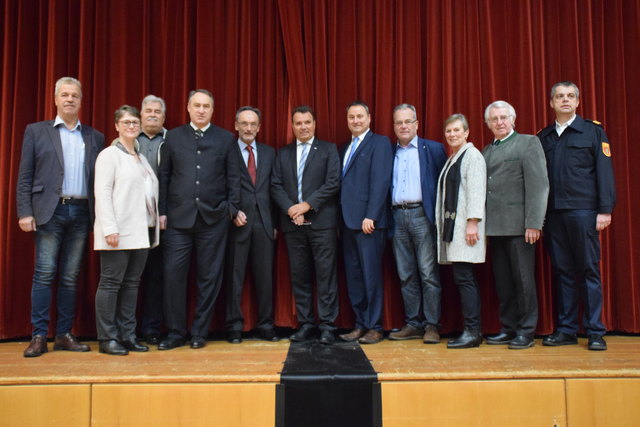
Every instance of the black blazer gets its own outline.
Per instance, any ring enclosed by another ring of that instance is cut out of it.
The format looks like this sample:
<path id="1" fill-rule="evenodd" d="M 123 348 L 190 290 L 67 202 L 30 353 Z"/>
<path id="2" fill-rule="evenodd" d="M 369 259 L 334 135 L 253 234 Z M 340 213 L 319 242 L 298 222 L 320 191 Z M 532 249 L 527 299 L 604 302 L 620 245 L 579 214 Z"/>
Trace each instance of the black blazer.
<path id="1" fill-rule="evenodd" d="M 236 157 L 240 172 L 240 193 L 239 210 L 241 210 L 247 215 L 248 223 L 252 223 L 253 220 L 258 214 L 263 224 L 266 234 L 273 240 L 274 221 L 270 195 L 271 178 L 271 174 L 276 154 L 273 148 L 260 143 L 256 142 L 257 150 L 257 166 L 256 185 L 253 184 L 247 168 L 244 163 L 241 151 L 236 140 L 235 142 L 233 152 Z M 252 228 L 246 226 L 242 227 L 233 227 L 235 234 L 248 233 L 249 235 Z"/>
<path id="2" fill-rule="evenodd" d="M 30 124 L 25 129 L 16 193 L 18 218 L 34 216 L 37 225 L 46 224 L 52 217 L 61 196 L 64 173 L 64 164 L 61 139 L 58 129 L 53 127 L 54 119 Z M 85 162 L 84 173 L 91 214 L 93 219 L 94 195 L 94 172 L 95 162 L 98 154 L 104 146 L 104 135 L 89 126 L 81 124 L 81 132 L 85 147 Z"/>
<path id="3" fill-rule="evenodd" d="M 239 201 L 239 171 L 237 160 L 231 149 L 235 143 L 234 135 L 224 129 L 211 125 L 200 139 L 196 139 L 194 130 L 189 123 L 168 131 L 161 151 L 162 160 L 159 172 L 160 190 L 159 205 L 160 215 L 167 215 L 168 226 L 175 228 L 189 228 L 194 226 L 198 212 L 205 222 L 210 225 L 236 214 Z"/>
<path id="4" fill-rule="evenodd" d="M 311 205 L 312 209 L 305 214 L 305 219 L 311 222 L 311 229 L 324 229 L 337 227 L 337 196 L 340 180 L 340 162 L 336 146 L 331 143 L 315 138 L 307 156 L 302 184 L 302 191 L 303 199 Z M 271 196 L 279 209 L 281 227 L 284 232 L 296 230 L 298 226 L 294 225 L 287 214 L 288 209 L 293 205 L 298 203 L 297 176 L 296 141 L 279 150 L 272 174 Z"/>

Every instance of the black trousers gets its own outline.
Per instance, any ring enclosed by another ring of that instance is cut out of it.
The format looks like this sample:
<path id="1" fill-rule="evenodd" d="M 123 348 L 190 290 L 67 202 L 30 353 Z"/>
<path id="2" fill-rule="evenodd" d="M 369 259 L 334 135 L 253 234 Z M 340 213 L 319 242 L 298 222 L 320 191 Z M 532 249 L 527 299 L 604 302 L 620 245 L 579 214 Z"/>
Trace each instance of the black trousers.
<path id="1" fill-rule="evenodd" d="M 458 287 L 460 293 L 462 309 L 464 320 L 465 329 L 473 331 L 481 332 L 481 302 L 479 288 L 474 275 L 473 268 L 473 263 L 455 262 L 452 265 L 453 277 L 454 281 Z"/>
<path id="2" fill-rule="evenodd" d="M 193 227 L 186 229 L 168 228 L 164 233 L 164 293 L 163 291 L 165 321 L 171 337 L 185 337 L 187 333 L 187 280 L 193 249 L 196 253 L 196 284 L 197 288 L 195 312 L 191 328 L 191 336 L 207 336 L 213 313 L 215 302 L 221 286 L 225 255 L 228 229 L 230 220 L 226 217 L 211 225 L 205 223 L 199 214 Z"/>
<path id="3" fill-rule="evenodd" d="M 502 324 L 502 332 L 515 334 L 533 338 L 537 326 L 538 314 L 537 295 L 535 277 L 535 246 L 525 242 L 524 236 L 491 236 L 489 240 L 496 288 L 499 299 L 500 320 Z"/>
<path id="4" fill-rule="evenodd" d="M 253 281 L 256 291 L 258 314 L 258 329 L 264 329 L 273 328 L 273 280 L 272 276 L 274 252 L 274 242 L 267 234 L 259 215 L 254 215 L 253 221 L 239 228 L 231 224 L 227 257 L 227 263 L 226 280 L 227 284 L 226 317 L 226 325 L 229 330 L 242 331 L 244 323 L 244 317 L 241 306 L 243 286 L 247 264 L 249 264 L 252 272 Z M 249 227 L 249 230 L 241 230 L 245 227 Z"/>
<path id="5" fill-rule="evenodd" d="M 317 316 L 320 329 L 325 330 L 335 330 L 334 323 L 338 314 L 337 287 L 337 236 L 335 228 L 315 230 L 307 226 L 300 226 L 298 230 L 285 233 L 285 241 L 287 245 L 290 266 L 292 291 L 295 298 L 298 321 L 300 326 L 316 324 L 314 312 L 313 281 L 313 270 L 315 274 L 317 294 Z"/>

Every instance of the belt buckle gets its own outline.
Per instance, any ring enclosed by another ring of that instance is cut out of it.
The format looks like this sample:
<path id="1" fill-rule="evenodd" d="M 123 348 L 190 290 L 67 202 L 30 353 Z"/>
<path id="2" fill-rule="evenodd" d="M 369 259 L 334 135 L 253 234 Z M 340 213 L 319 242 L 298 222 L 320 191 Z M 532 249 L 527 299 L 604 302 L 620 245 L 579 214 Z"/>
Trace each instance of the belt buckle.
<path id="1" fill-rule="evenodd" d="M 61 197 L 60 200 L 61 198 L 61 203 L 64 205 L 70 204 L 71 203 L 67 203 L 73 199 L 70 197 Z"/>

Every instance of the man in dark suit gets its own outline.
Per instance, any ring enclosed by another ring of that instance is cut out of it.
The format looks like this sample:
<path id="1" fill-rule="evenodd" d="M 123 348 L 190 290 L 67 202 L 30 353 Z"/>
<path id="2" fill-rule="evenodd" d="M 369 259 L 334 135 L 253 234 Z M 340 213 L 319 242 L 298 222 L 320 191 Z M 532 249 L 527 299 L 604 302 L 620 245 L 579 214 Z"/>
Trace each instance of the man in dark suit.
<path id="1" fill-rule="evenodd" d="M 272 177 L 272 196 L 280 211 L 280 222 L 288 249 L 292 286 L 300 329 L 289 338 L 293 341 L 306 341 L 316 326 L 313 305 L 312 272 L 315 268 L 317 291 L 317 310 L 321 344 L 332 344 L 335 340 L 335 320 L 338 314 L 337 291 L 337 196 L 340 178 L 340 166 L 338 153 L 334 144 L 315 138 L 315 113 L 309 106 L 299 106 L 294 109 L 292 115 L 292 127 L 296 140 L 279 150 Z"/>
<path id="2" fill-rule="evenodd" d="M 229 332 L 229 343 L 241 343 L 242 333 L 244 319 L 241 307 L 242 292 L 247 262 L 250 261 L 257 296 L 258 310 L 258 328 L 260 337 L 267 341 L 278 341 L 273 325 L 272 276 L 275 230 L 273 223 L 270 194 L 271 172 L 275 158 L 275 149 L 255 141 L 261 122 L 261 112 L 257 108 L 246 106 L 240 108 L 236 114 L 235 128 L 239 135 L 237 142 L 232 148 L 239 169 L 240 181 L 240 197 L 239 208 L 230 231 L 227 257 L 227 282 L 226 321 Z"/>
<path id="3" fill-rule="evenodd" d="M 199 89 L 191 92 L 188 99 L 188 110 L 191 122 L 168 132 L 162 150 L 162 162 L 160 166 L 160 192 L 159 205 L 161 227 L 165 227 L 164 274 L 164 290 L 163 294 L 165 321 L 170 334 L 159 343 L 158 350 L 167 350 L 184 345 L 187 333 L 186 288 L 192 249 L 196 250 L 197 286 L 195 313 L 191 328 L 191 348 L 197 349 L 205 346 L 216 298 L 221 285 L 228 231 L 231 218 L 235 217 L 239 200 L 239 170 L 233 150 L 235 139 L 230 132 L 211 124 L 215 100 L 208 90 Z"/>
<path id="4" fill-rule="evenodd" d="M 605 339 L 606 327 L 602 320 L 603 295 L 600 268 L 600 233 L 611 224 L 616 195 L 611 146 L 601 123 L 583 118 L 576 113 L 580 102 L 578 86 L 569 80 L 553 84 L 550 95 L 550 106 L 555 112 L 555 121 L 538 133 L 547 161 L 547 169 L 550 188 L 546 223 L 544 228 L 546 245 L 548 250 L 557 288 L 558 323 L 556 331 L 543 339 L 543 345 L 548 346 L 574 345 L 578 343 L 576 335 L 579 329 L 578 306 L 580 299 L 583 304 L 583 318 L 582 325 L 588 337 L 588 350 L 603 351 L 608 348 Z"/>
<path id="5" fill-rule="evenodd" d="M 142 333 L 146 342 L 152 345 L 157 345 L 160 341 L 160 334 L 163 321 L 163 305 L 162 301 L 163 285 L 163 236 L 161 235 L 160 244 L 156 247 L 149 250 L 144 272 L 142 277 L 144 284 L 142 300 L 143 307 L 142 318 L 140 322 Z M 138 139 L 139 153 L 145 156 L 157 177 L 161 160 L 161 150 L 167 131 L 163 126 L 166 116 L 166 104 L 162 98 L 149 94 L 142 100 L 141 111 L 141 131 Z"/>
<path id="6" fill-rule="evenodd" d="M 370 132 L 371 118 L 367 104 L 358 101 L 349 105 L 347 109 L 347 122 L 353 138 L 341 152 L 342 166 L 342 183 L 340 199 L 343 224 L 342 233 L 346 277 L 349 297 L 356 317 L 355 329 L 349 333 L 340 335 L 341 339 L 347 341 L 358 341 L 363 344 L 375 344 L 383 339 L 381 322 L 383 297 L 382 258 L 385 242 L 385 235 L 388 224 L 387 198 L 390 186 L 393 163 L 393 153 L 389 138 Z"/>
<path id="7" fill-rule="evenodd" d="M 394 108 L 393 119 L 394 129 L 398 142 L 395 149 L 391 194 L 391 201 L 393 220 L 393 235 L 392 242 L 403 299 L 406 323 L 400 331 L 390 333 L 388 338 L 393 340 L 422 339 L 426 343 L 431 344 L 440 342 L 439 330 L 441 291 L 436 245 L 435 210 L 438 177 L 447 158 L 443 145 L 437 142 L 417 137 L 418 123 L 415 107 L 408 104 L 401 104 Z"/>
<path id="8" fill-rule="evenodd" d="M 81 83 L 76 78 L 64 77 L 55 82 L 55 104 L 58 112 L 55 120 L 39 122 L 28 125 L 24 135 L 17 187 L 17 211 L 21 230 L 35 233 L 36 259 L 32 287 L 32 340 L 24 353 L 24 357 L 37 357 L 48 351 L 47 342 L 48 325 L 53 283 L 60 267 L 57 295 L 57 320 L 54 350 L 89 351 L 89 346 L 82 344 L 70 333 L 75 312 L 76 284 L 92 219 L 94 166 L 97 155 L 104 145 L 104 136 L 90 127 L 80 123 L 79 118 L 82 95 Z"/>

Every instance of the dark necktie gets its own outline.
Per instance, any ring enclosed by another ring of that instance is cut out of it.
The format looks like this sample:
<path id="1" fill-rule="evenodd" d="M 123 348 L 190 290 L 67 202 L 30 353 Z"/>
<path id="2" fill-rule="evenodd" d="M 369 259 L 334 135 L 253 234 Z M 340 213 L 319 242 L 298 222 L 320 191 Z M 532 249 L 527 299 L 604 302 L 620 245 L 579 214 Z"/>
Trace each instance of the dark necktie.
<path id="1" fill-rule="evenodd" d="M 202 130 L 201 129 L 197 129 L 196 131 L 195 129 L 195 137 L 196 141 L 203 138 L 203 134 L 204 134 Z"/>
<path id="2" fill-rule="evenodd" d="M 254 183 L 255 186 L 257 173 L 256 168 L 255 158 L 252 147 L 253 146 L 249 145 L 245 148 L 249 153 L 249 155 L 247 163 L 248 172 L 251 178 L 253 185 Z"/>

